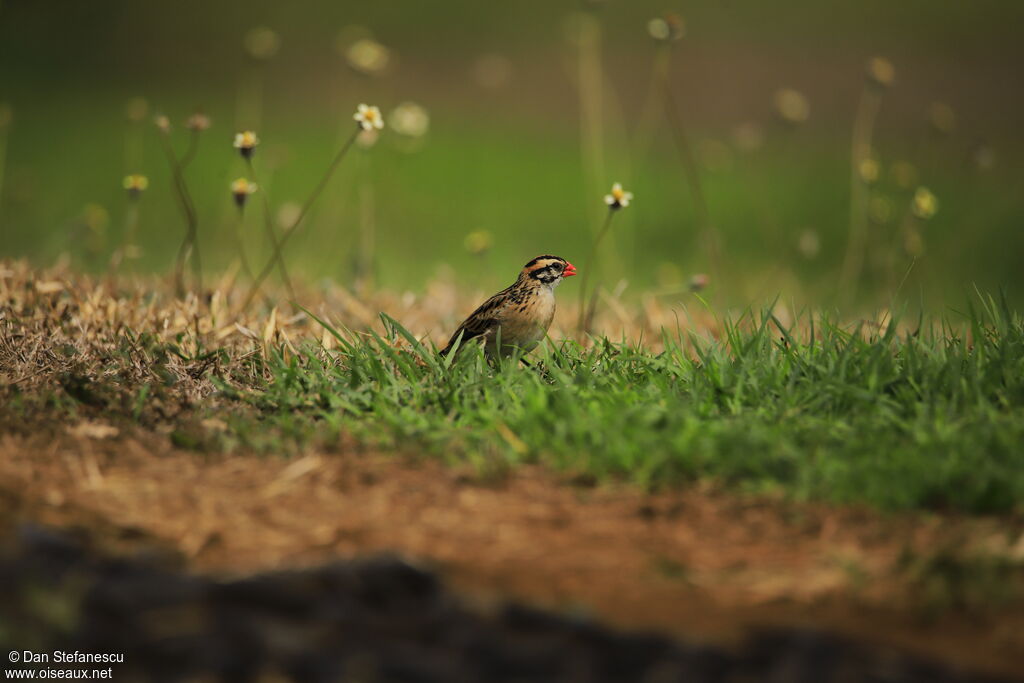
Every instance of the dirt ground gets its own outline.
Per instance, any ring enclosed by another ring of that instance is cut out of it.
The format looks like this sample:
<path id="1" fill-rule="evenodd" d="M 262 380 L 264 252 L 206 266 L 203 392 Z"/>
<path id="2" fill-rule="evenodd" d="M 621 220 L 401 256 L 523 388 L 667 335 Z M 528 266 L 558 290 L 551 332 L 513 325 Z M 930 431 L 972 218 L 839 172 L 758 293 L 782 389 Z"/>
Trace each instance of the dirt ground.
<path id="1" fill-rule="evenodd" d="M 700 486 L 682 492 L 650 495 L 627 487 L 597 486 L 527 466 L 491 481 L 411 454 L 383 456 L 343 444 L 331 453 L 310 452 L 292 460 L 248 454 L 210 456 L 174 449 L 165 436 L 143 431 L 122 433 L 98 423 L 82 422 L 50 434 L 0 436 L 0 510 L 8 532 L 22 522 L 79 529 L 117 553 L 150 549 L 176 556 L 188 569 L 235 577 L 262 570 L 311 566 L 333 559 L 393 552 L 438 572 L 455 590 L 485 607 L 510 599 L 565 612 L 586 614 L 617 627 L 653 629 L 699 642 L 731 643 L 758 626 L 814 627 L 966 669 L 1006 675 L 1024 673 L 1024 610 L 1019 606 L 956 604 L 929 607 L 935 576 L 914 568 L 913 558 L 938 558 L 945 549 L 967 557 L 972 552 L 1024 553 L 1024 521 L 930 514 L 895 514 L 740 496 Z"/>

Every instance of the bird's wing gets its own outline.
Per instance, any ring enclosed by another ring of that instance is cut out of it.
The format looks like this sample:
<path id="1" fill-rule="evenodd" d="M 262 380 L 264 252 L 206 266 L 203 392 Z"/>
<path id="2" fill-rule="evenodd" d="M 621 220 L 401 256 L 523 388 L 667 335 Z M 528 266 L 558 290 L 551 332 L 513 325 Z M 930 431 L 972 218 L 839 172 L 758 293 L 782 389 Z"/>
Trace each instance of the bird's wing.
<path id="1" fill-rule="evenodd" d="M 500 324 L 501 315 L 508 301 L 508 288 L 490 298 L 482 304 L 462 322 L 450 339 L 445 348 L 441 351 L 441 355 L 447 355 L 461 335 L 461 345 L 465 345 L 470 340 L 486 334 Z"/>

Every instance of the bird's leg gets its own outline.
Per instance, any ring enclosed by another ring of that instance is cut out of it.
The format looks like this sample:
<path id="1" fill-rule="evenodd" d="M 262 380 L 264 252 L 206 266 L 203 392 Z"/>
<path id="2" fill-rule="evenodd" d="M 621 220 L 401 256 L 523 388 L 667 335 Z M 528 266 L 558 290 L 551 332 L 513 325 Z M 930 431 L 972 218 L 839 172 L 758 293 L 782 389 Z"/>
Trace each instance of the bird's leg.
<path id="1" fill-rule="evenodd" d="M 548 382 L 553 382 L 554 379 L 542 361 L 534 362 L 529 361 L 525 358 L 520 358 L 520 361 L 528 368 L 535 371 Z"/>

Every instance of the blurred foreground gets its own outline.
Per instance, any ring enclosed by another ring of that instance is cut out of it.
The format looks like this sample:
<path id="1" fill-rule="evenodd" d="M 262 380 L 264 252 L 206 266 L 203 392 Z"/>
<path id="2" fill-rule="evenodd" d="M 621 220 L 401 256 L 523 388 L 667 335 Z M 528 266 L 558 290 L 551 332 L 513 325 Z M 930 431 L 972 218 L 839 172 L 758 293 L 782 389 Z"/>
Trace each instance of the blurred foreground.
<path id="1" fill-rule="evenodd" d="M 732 647 L 674 642 L 664 636 L 616 632 L 586 617 L 564 617 L 510 603 L 499 610 L 474 610 L 447 590 L 434 574 L 390 558 L 336 563 L 321 568 L 259 574 L 231 581 L 185 574 L 149 558 L 111 558 L 98 554 L 80 539 L 30 527 L 0 555 L 0 574 L 11 589 L 0 602 L 0 625 L 19 625 L 8 645 L 35 652 L 66 651 L 121 654 L 123 660 L 109 665 L 113 680 L 263 680 L 455 683 L 532 681 L 558 683 L 612 683 L 626 680 L 689 683 L 762 680 L 778 683 L 820 683 L 883 680 L 904 683 L 993 683 L 1010 678 L 987 677 L 807 629 L 762 628 Z M 82 665 L 8 665 L 38 672 Z M 45 590 L 48 610 L 26 597 Z"/>

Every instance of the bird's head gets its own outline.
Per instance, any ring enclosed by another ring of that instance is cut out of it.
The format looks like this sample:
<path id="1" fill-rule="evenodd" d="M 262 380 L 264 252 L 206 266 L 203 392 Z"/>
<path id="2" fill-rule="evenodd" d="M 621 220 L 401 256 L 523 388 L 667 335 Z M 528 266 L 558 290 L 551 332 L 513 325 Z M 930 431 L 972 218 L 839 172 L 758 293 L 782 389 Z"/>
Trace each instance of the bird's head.
<path id="1" fill-rule="evenodd" d="M 563 277 L 570 277 L 577 274 L 575 266 L 561 257 L 550 255 L 541 255 L 528 262 L 521 271 L 520 278 L 529 281 L 535 281 L 553 288 L 562 281 Z"/>

